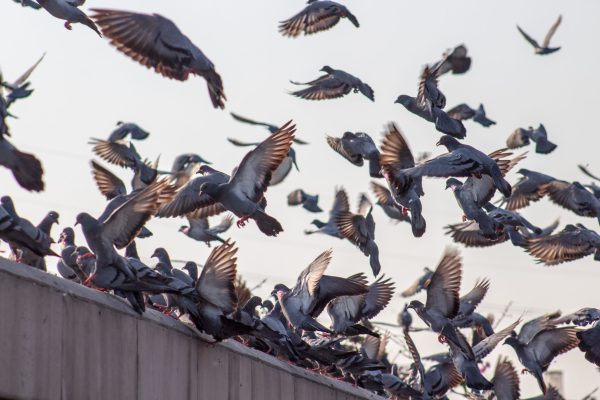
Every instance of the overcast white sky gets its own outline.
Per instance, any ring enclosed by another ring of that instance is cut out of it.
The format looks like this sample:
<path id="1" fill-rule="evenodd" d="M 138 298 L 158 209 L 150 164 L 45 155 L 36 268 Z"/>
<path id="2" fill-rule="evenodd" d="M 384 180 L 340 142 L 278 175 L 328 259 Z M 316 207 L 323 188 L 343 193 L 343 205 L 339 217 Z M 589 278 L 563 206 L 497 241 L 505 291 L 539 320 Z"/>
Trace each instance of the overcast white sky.
<path id="1" fill-rule="evenodd" d="M 212 109 L 203 78 L 195 77 L 186 82 L 169 81 L 124 56 L 86 27 L 76 24 L 70 32 L 46 12 L 22 8 L 6 0 L 1 8 L 2 70 L 8 80 L 15 78 L 46 51 L 46 58 L 30 79 L 36 93 L 10 110 L 21 118 L 10 122 L 15 145 L 37 154 L 44 164 L 46 191 L 36 195 L 18 188 L 8 170 L 0 170 L 4 193 L 15 198 L 19 213 L 37 222 L 50 208 L 60 212 L 61 227 L 72 226 L 78 211 L 99 215 L 105 204 L 91 177 L 89 137 L 107 137 L 118 120 L 136 122 L 152 133 L 148 140 L 135 144 L 142 155 L 152 158 L 161 155 L 161 168 L 169 169 L 176 154 L 195 151 L 224 171 L 230 171 L 247 151 L 228 144 L 226 136 L 252 141 L 267 137 L 261 128 L 242 125 L 230 118 L 229 111 L 278 124 L 293 118 L 298 127 L 298 136 L 312 144 L 296 148 L 300 172 L 293 171 L 285 182 L 268 190 L 269 213 L 281 221 L 286 231 L 277 238 L 265 238 L 252 223 L 244 229 L 231 228 L 230 234 L 240 247 L 238 269 L 251 284 L 268 278 L 263 294 L 279 280 L 292 285 L 301 269 L 325 249 L 333 246 L 334 256 L 329 273 L 343 275 L 369 270 L 368 260 L 348 242 L 316 235 L 306 237 L 303 232 L 315 215 L 286 205 L 286 194 L 299 187 L 320 195 L 322 209 L 330 208 L 335 185 L 344 185 L 354 205 L 360 191 L 368 191 L 369 171 L 352 166 L 326 146 L 325 135 L 341 135 L 345 130 L 367 132 L 379 143 L 384 124 L 395 120 L 408 137 L 414 152 L 433 150 L 440 135 L 432 126 L 393 102 L 399 94 L 415 94 L 422 65 L 435 60 L 448 48 L 465 42 L 473 59 L 472 69 L 463 76 L 443 76 L 440 84 L 451 106 L 465 102 L 476 108 L 480 101 L 498 124 L 488 129 L 467 121 L 467 142 L 488 153 L 503 146 L 507 136 L 516 128 L 544 123 L 558 150 L 548 156 L 531 154 L 520 166 L 568 180 L 590 181 L 577 170 L 576 163 L 587 163 L 600 174 L 599 144 L 595 112 L 600 101 L 600 87 L 597 75 L 598 53 L 593 39 L 600 37 L 600 3 L 591 1 L 427 1 L 345 1 L 361 23 L 359 30 L 343 19 L 333 30 L 309 37 L 285 38 L 277 33 L 277 24 L 305 7 L 303 1 L 234 1 L 88 0 L 86 6 L 157 12 L 173 20 L 212 60 L 223 79 L 228 100 L 225 111 Z M 526 317 L 557 309 L 569 312 L 584 306 L 599 306 L 599 267 L 591 258 L 552 268 L 538 266 L 521 249 L 505 244 L 487 249 L 462 249 L 465 268 L 463 286 L 468 291 L 479 277 L 490 277 L 492 285 L 480 311 L 500 314 L 507 301 L 515 304 L 503 326 L 527 311 Z M 459 221 L 462 215 L 450 191 L 444 191 L 444 180 L 425 180 L 424 214 L 427 220 L 427 232 L 421 239 L 412 238 L 409 225 L 392 225 L 379 208 L 375 212 L 383 273 L 394 278 L 400 290 L 409 285 L 425 266 L 435 266 L 449 240 L 442 226 Z M 358 94 L 326 102 L 309 102 L 286 94 L 294 87 L 287 81 L 317 78 L 323 64 L 348 71 L 373 86 L 375 103 Z M 204 261 L 210 249 L 176 232 L 183 220 L 152 220 L 148 226 L 156 235 L 139 243 L 142 255 L 148 257 L 156 246 L 167 247 L 173 258 Z M 575 349 L 550 367 L 564 370 L 567 397 L 578 398 L 592 390 L 599 380 L 596 369 Z M 562 224 L 580 222 L 597 228 L 595 219 L 581 219 L 544 200 L 522 211 L 533 223 L 544 227 L 560 216 Z M 516 23 L 540 42 L 559 13 L 564 19 L 551 44 L 564 47 L 551 56 L 537 56 L 516 30 Z M 443 350 L 427 332 L 416 337 L 423 354 Z M 405 302 L 397 297 L 379 318 L 393 322 Z M 522 377 L 522 395 L 538 394 L 533 378 Z M 109 166 L 128 181 L 128 172 Z M 517 361 L 511 349 L 500 349 Z M 489 357 L 494 365 L 498 350 Z"/>

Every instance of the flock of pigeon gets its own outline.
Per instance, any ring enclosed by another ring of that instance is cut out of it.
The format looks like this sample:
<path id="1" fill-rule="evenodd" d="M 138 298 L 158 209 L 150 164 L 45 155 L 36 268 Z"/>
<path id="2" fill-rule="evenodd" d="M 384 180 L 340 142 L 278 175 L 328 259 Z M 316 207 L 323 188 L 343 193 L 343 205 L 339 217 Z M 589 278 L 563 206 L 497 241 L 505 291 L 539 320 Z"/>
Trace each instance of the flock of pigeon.
<path id="1" fill-rule="evenodd" d="M 46 257 L 58 257 L 57 271 L 66 279 L 125 298 L 140 315 L 149 307 L 188 321 L 218 341 L 231 338 L 294 364 L 396 398 L 443 398 L 461 384 L 466 398 L 519 399 L 519 376 L 513 363 L 500 357 L 493 374 L 487 373 L 487 357 L 501 341 L 514 349 L 525 371 L 534 375 L 544 398 L 561 398 L 556 389 L 545 385 L 543 374 L 556 356 L 578 347 L 589 361 L 600 367 L 600 310 L 588 307 L 563 317 L 559 312 L 543 315 L 521 325 L 521 318 L 499 330 L 491 317 L 476 312 L 491 283 L 480 279 L 471 291 L 461 296 L 462 262 L 458 249 L 447 248 L 435 270 L 429 270 L 401 295 L 408 298 L 424 290 L 427 302 L 411 301 L 399 315 L 398 323 L 403 329 L 404 345 L 413 363 L 398 366 L 387 356 L 386 343 L 394 338 L 370 322 L 393 298 L 396 284 L 381 274 L 372 203 L 363 193 L 356 213 L 351 209 L 346 191 L 338 187 L 328 221 L 312 220 L 315 230 L 305 230 L 348 240 L 368 257 L 374 280 L 361 273 L 346 277 L 325 275 L 333 253 L 327 249 L 300 273 L 294 286 L 276 284 L 267 300 L 253 295 L 237 272 L 236 243 L 222 237 L 237 219 L 238 228 L 253 220 L 264 235 L 275 236 L 284 230 L 281 222 L 267 213 L 266 189 L 283 181 L 296 164 L 294 146 L 308 144 L 295 136 L 296 128 L 292 121 L 279 125 L 259 122 L 231 113 L 237 121 L 266 127 L 270 135 L 258 144 L 229 139 L 234 145 L 252 147 L 231 174 L 219 171 L 197 154 L 187 153 L 176 158 L 170 171 L 163 171 L 136 152 L 134 141 L 147 139 L 150 134 L 135 124 L 120 122 L 107 139 L 91 139 L 92 152 L 105 162 L 134 171 L 130 188 L 97 159 L 90 162 L 94 179 L 107 204 L 99 217 L 83 212 L 76 216 L 88 247 L 77 245 L 74 230 L 66 226 L 58 237 L 59 254 L 52 249 L 51 227 L 58 222 L 59 214 L 52 210 L 37 226 L 19 215 L 10 197 L 0 198 L 0 238 L 10 246 L 13 260 L 46 271 Z M 445 73 L 466 74 L 472 61 L 463 44 L 423 68 L 416 96 L 402 95 L 395 101 L 430 123 L 443 134 L 436 144 L 449 152 L 438 157 L 414 156 L 402 131 L 393 122 L 387 125 L 380 147 L 364 132 L 345 132 L 342 137 L 326 137 L 329 147 L 357 167 L 368 163 L 372 192 L 388 218 L 409 225 L 415 238 L 425 234 L 427 212 L 422 203 L 424 177 L 443 177 L 464 213 L 463 222 L 446 227 L 453 240 L 466 246 L 492 246 L 508 240 L 548 266 L 592 255 L 600 262 L 600 235 L 581 224 L 566 226 L 560 233 L 553 233 L 558 223 L 540 229 L 515 211 L 545 197 L 578 215 L 600 220 L 600 186 L 565 181 L 520 167 L 522 178 L 512 186 L 504 176 L 527 156 L 510 151 L 535 142 L 535 152 L 546 155 L 556 149 L 543 126 L 516 129 L 508 138 L 504 147 L 488 155 L 461 141 L 467 137 L 464 121 L 471 119 L 485 127 L 495 124 L 480 104 L 476 109 L 462 103 L 448 110 L 438 81 Z M 95 8 L 90 18 L 78 8 L 84 0 L 13 0 L 21 5 L 44 10 L 64 21 L 68 30 L 74 22 L 84 24 L 132 59 L 166 77 L 185 81 L 190 74 L 204 76 L 214 108 L 224 108 L 226 99 L 222 80 L 211 61 L 172 21 L 162 16 Z M 0 165 L 10 169 L 19 185 L 29 191 L 44 191 L 42 163 L 34 156 L 16 149 L 9 141 L 10 105 L 32 94 L 29 78 L 41 59 L 13 83 L 0 78 Z M 144 226 L 151 217 L 188 219 L 179 232 L 208 245 L 218 242 L 203 265 L 188 261 L 182 269 L 174 268 L 167 250 L 158 247 L 152 255 L 158 261 L 153 268 L 141 262 L 135 242 L 153 234 Z M 345 6 L 329 0 L 311 0 L 302 11 L 279 24 L 280 34 L 290 37 L 313 34 L 332 28 L 344 17 L 358 28 L 358 19 Z M 373 88 L 345 71 L 323 66 L 323 75 L 307 83 L 293 83 L 306 87 L 290 94 L 306 100 L 328 100 L 359 92 L 374 102 Z M 410 335 L 415 334 L 410 309 L 447 345 L 446 352 L 422 358 Z M 319 197 L 299 189 L 289 193 L 287 204 L 320 213 Z M 540 56 L 558 51 L 548 43 L 562 20 L 558 18 L 541 45 L 518 28 Z M 331 320 L 329 328 L 317 320 L 325 309 Z M 228 212 L 217 225 L 209 225 L 209 217 Z M 583 166 L 583 173 L 600 181 Z M 502 198 L 491 202 L 497 190 Z"/>

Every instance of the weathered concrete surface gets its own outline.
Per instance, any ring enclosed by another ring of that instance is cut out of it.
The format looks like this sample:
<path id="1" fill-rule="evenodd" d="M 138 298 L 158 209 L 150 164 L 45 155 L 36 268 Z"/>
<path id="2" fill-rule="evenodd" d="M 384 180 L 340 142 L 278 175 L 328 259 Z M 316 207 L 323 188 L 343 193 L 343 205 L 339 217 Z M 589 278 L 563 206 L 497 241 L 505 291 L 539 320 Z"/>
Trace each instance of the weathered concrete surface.
<path id="1" fill-rule="evenodd" d="M 213 345 L 187 325 L 149 309 L 141 318 L 121 299 L 0 258 L 0 356 L 2 360 L 0 370 L 0 398 L 19 399 L 53 399 L 70 400 L 93 399 L 138 399 L 175 400 L 179 399 L 218 400 L 335 400 L 379 399 L 371 393 L 293 366 L 232 341 Z"/>

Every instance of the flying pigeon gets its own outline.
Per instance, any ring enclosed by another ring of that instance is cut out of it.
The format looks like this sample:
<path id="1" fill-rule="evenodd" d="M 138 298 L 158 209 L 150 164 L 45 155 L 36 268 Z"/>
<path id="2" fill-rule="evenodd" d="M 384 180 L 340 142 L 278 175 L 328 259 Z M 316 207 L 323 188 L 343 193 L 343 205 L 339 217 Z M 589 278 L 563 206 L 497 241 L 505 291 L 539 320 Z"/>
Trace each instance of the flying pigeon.
<path id="1" fill-rule="evenodd" d="M 115 10 L 103 9 L 91 9 L 96 13 L 91 16 L 100 27 L 103 33 L 117 49 L 141 64 L 168 78 L 183 81 L 187 80 L 190 74 L 200 75 L 206 79 L 209 95 L 214 108 L 224 108 L 225 96 L 221 77 L 216 71 L 214 65 L 192 41 L 180 31 L 178 27 L 170 20 L 158 14 L 146 14 Z"/>
<path id="2" fill-rule="evenodd" d="M 243 123 L 254 125 L 262 126 L 268 130 L 270 134 L 276 133 L 280 127 L 276 125 L 264 122 L 257 121 L 247 118 L 235 113 L 231 112 L 230 111 L 230 115 L 236 120 Z M 302 140 L 295 137 L 293 141 L 297 144 L 304 145 L 308 144 L 308 142 Z"/>
<path id="3" fill-rule="evenodd" d="M 82 11 L 78 7 L 82 6 L 85 2 L 85 0 L 37 0 L 40 6 L 44 8 L 48 13 L 55 17 L 66 21 L 64 25 L 66 29 L 71 30 L 72 28 L 71 23 L 80 23 L 87 26 L 94 31 L 102 38 L 102 35 L 92 20 Z"/>
<path id="4" fill-rule="evenodd" d="M 557 51 L 562 47 L 549 47 L 550 41 L 555 33 L 562 20 L 562 16 L 560 14 L 559 16 L 546 35 L 543 42 L 542 41 L 541 47 L 536 40 L 532 38 L 526 33 L 517 25 L 517 28 L 522 35 L 534 48 L 535 54 L 542 55 L 546 55 Z"/>
<path id="5" fill-rule="evenodd" d="M 574 225 L 569 224 L 559 233 L 548 236 L 528 239 L 526 250 L 535 257 L 537 262 L 550 266 L 579 259 L 595 253 L 594 260 L 600 261 L 600 235 L 594 231 L 587 228 L 581 224 Z"/>
<path id="6" fill-rule="evenodd" d="M 310 212 L 317 213 L 322 212 L 322 209 L 318 205 L 319 195 L 310 195 L 305 192 L 301 189 L 296 189 L 289 194 L 287 198 L 288 205 L 293 206 L 302 205 L 303 208 Z"/>
<path id="7" fill-rule="evenodd" d="M 547 195 L 551 201 L 560 206 L 571 211 L 580 216 L 597 218 L 600 223 L 600 199 L 596 198 L 591 192 L 578 182 L 571 183 L 559 180 L 553 180 L 541 186 L 539 192 L 541 196 Z"/>
<path id="8" fill-rule="evenodd" d="M 385 186 L 381 185 L 374 181 L 371 181 L 371 188 L 377 200 L 376 205 L 379 205 L 387 216 L 393 221 L 397 223 L 402 222 L 406 222 L 410 223 L 411 219 L 409 215 L 396 202 L 392 194 Z"/>
<path id="9" fill-rule="evenodd" d="M 525 146 L 529 144 L 531 140 L 536 143 L 535 152 L 541 154 L 548 154 L 555 150 L 557 145 L 549 141 L 548 139 L 546 130 L 543 124 L 539 124 L 538 128 L 529 127 L 529 129 L 519 128 L 514 131 L 508 138 L 506 142 L 508 148 L 513 149 Z"/>
<path id="10" fill-rule="evenodd" d="M 484 106 L 481 103 L 478 108 L 474 109 L 470 107 L 465 103 L 461 103 L 447 111 L 448 116 L 455 119 L 462 121 L 471 119 L 476 122 L 485 127 L 488 127 L 497 123 L 489 118 L 487 118 Z"/>
<path id="11" fill-rule="evenodd" d="M 326 139 L 329 146 L 335 151 L 353 164 L 360 167 L 364 165 L 364 160 L 368 160 L 369 164 L 369 175 L 376 178 L 382 177 L 380 170 L 380 154 L 375 144 L 372 139 L 368 134 L 361 132 L 354 133 L 352 132 L 345 132 L 340 138 L 329 136 Z"/>
<path id="12" fill-rule="evenodd" d="M 200 219 L 188 218 L 189 226 L 181 226 L 179 231 L 191 238 L 198 241 L 205 242 L 210 248 L 210 242 L 213 241 L 226 242 L 218 235 L 227 231 L 233 223 L 233 217 L 226 215 L 219 224 L 211 227 L 207 218 Z"/>
<path id="13" fill-rule="evenodd" d="M 296 37 L 303 33 L 307 35 L 330 29 L 338 23 L 341 18 L 347 18 L 355 27 L 359 28 L 359 23 L 355 16 L 344 6 L 333 1 L 325 0 L 309 0 L 307 5 L 302 11 L 290 18 L 280 23 L 279 27 L 279 31 L 283 36 L 292 37 Z"/>
<path id="14" fill-rule="evenodd" d="M 369 85 L 363 82 L 358 78 L 344 71 L 334 69 L 329 66 L 323 66 L 320 71 L 325 72 L 326 74 L 310 82 L 302 83 L 291 81 L 294 85 L 308 85 L 308 88 L 293 92 L 291 94 L 298 97 L 309 100 L 319 100 L 332 99 L 342 97 L 348 94 L 352 91 L 356 93 L 360 92 L 372 101 L 374 101 L 374 91 Z"/>
<path id="15" fill-rule="evenodd" d="M 452 74 L 463 74 L 467 72 L 470 68 L 471 64 L 471 58 L 467 54 L 467 50 L 466 45 L 462 44 L 457 46 L 450 52 L 446 52 L 442 55 L 442 59 L 441 64 L 439 67 L 439 76 L 448 72 L 452 72 Z"/>
<path id="16" fill-rule="evenodd" d="M 545 174 L 522 168 L 517 171 L 517 173 L 522 175 L 522 178 L 513 186 L 511 196 L 503 200 L 506 204 L 506 210 L 517 210 L 528 206 L 531 202 L 535 202 L 542 198 L 543 196 L 540 192 L 542 185 L 555 181 L 555 178 Z"/>
<path id="17" fill-rule="evenodd" d="M 315 218 L 311 223 L 317 227 L 317 230 L 305 230 L 304 233 L 308 235 L 316 233 L 321 233 L 341 239 L 344 239 L 338 228 L 335 221 L 338 214 L 342 212 L 349 211 L 349 204 L 347 195 L 344 189 L 336 189 L 335 197 L 333 205 L 329 213 L 329 219 L 327 222 L 323 222 Z"/>

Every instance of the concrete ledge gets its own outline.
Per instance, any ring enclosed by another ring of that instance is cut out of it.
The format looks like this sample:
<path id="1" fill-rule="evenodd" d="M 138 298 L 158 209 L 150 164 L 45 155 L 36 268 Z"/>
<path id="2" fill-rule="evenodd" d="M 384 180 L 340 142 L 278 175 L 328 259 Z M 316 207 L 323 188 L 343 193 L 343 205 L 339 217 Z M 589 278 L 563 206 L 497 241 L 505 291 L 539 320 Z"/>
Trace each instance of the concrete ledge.
<path id="1" fill-rule="evenodd" d="M 230 340 L 217 344 L 210 344 L 208 337 L 198 334 L 192 327 L 150 309 L 140 318 L 123 299 L 96 291 L 29 267 L 0 258 L 0 355 L 3 360 L 0 372 L 0 398 L 21 399 L 148 399 L 165 400 L 188 399 L 230 400 L 245 399 L 268 400 L 328 400 L 381 399 L 372 393 L 294 366 Z"/>

